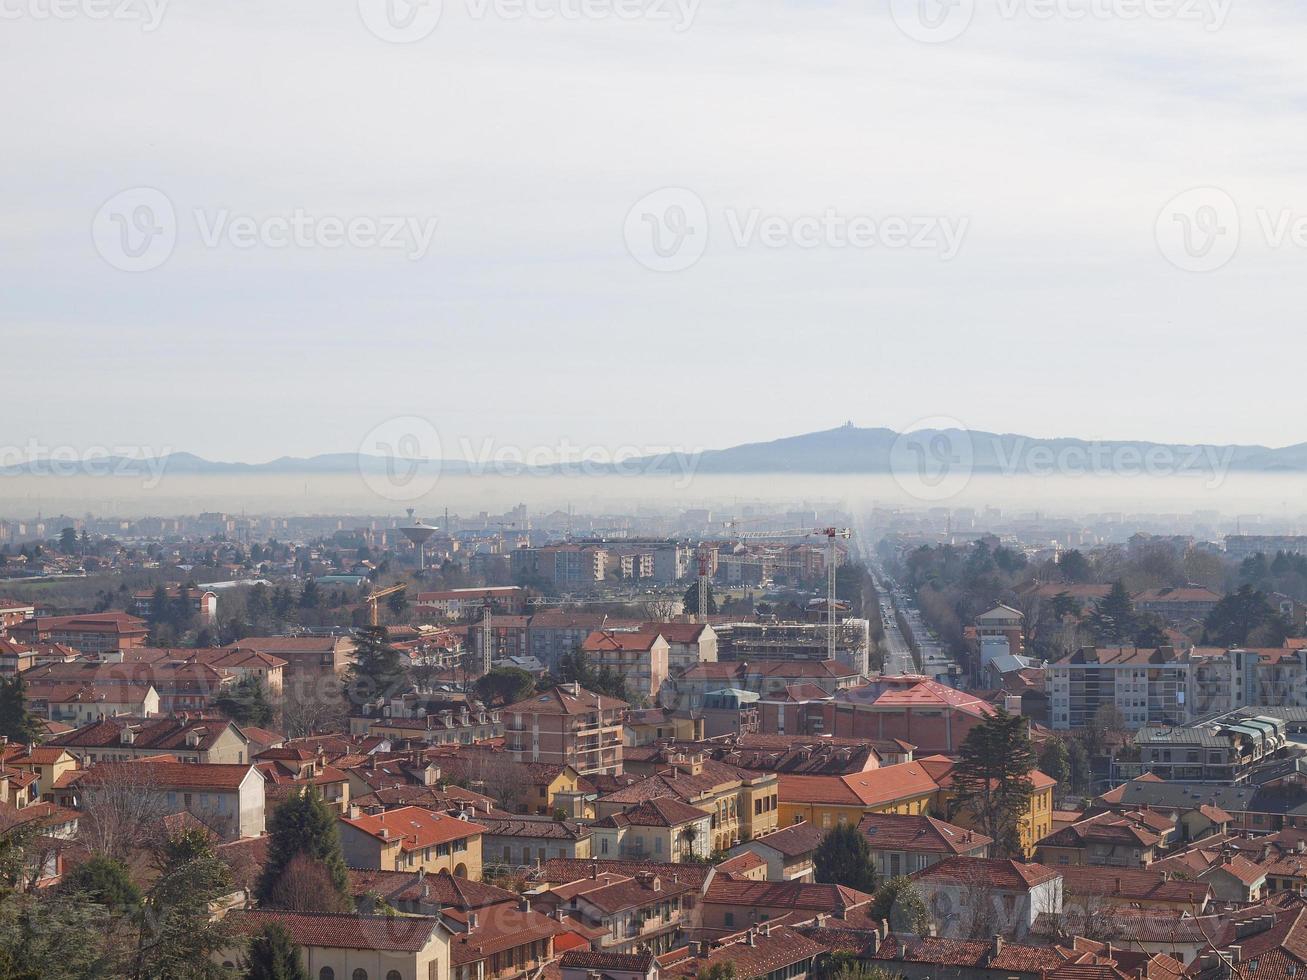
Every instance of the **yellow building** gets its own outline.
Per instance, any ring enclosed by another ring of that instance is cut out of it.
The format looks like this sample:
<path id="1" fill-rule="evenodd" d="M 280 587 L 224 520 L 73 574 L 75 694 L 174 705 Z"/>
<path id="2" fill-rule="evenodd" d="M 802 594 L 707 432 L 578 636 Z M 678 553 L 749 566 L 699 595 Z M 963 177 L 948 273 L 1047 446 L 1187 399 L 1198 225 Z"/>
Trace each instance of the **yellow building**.
<path id="1" fill-rule="evenodd" d="M 485 828 L 479 824 L 431 811 L 421 807 L 409 806 L 373 815 L 340 818 L 341 847 L 349 867 L 395 871 L 425 871 L 430 874 L 445 870 L 457 877 L 480 880 L 482 868 L 481 839 Z"/>
<path id="2" fill-rule="evenodd" d="M 805 821 L 817 827 L 829 828 L 844 822 L 855 826 L 866 813 L 894 813 L 916 815 L 929 813 L 939 790 L 938 784 L 920 764 L 913 762 L 842 776 L 780 776 L 780 821 L 783 826 Z"/>
<path id="3" fill-rule="evenodd" d="M 977 831 L 982 830 L 965 810 L 951 814 L 953 760 L 943 756 L 931 756 L 923 759 L 845 776 L 780 776 L 780 821 L 783 826 L 805 821 L 826 829 L 842 823 L 857 824 L 866 813 L 930 814 Z M 1021 845 L 1027 857 L 1033 855 L 1036 842 L 1052 830 L 1054 779 L 1036 770 L 1031 773 L 1033 788 L 1029 809 L 1020 822 Z"/>
<path id="4" fill-rule="evenodd" d="M 727 850 L 739 842 L 755 839 L 778 828 L 779 784 L 775 774 L 742 769 L 727 764 L 705 759 L 701 753 L 688 754 L 674 753 L 653 775 L 598 799 L 596 803 L 596 817 L 602 819 L 622 812 L 631 806 L 662 797 L 671 797 L 698 808 L 711 816 L 712 850 Z"/>

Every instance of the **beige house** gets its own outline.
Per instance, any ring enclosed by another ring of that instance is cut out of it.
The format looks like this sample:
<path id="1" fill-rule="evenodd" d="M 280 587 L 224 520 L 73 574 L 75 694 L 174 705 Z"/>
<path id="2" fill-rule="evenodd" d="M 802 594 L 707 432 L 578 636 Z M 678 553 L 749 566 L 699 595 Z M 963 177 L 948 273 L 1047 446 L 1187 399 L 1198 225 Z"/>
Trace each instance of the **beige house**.
<path id="1" fill-rule="evenodd" d="M 414 806 L 408 806 L 373 815 L 360 815 L 340 818 L 340 833 L 343 852 L 348 866 L 364 869 L 437 872 L 446 871 L 457 877 L 480 880 L 482 868 L 481 838 L 486 828 L 477 823 Z"/>
<path id="2" fill-rule="evenodd" d="M 447 980 L 450 976 L 450 934 L 437 917 L 415 916 L 360 916 L 325 913 L 298 913 L 260 909 L 232 911 L 226 917 L 238 933 L 251 938 L 271 923 L 283 927 L 299 950 L 310 980 Z M 230 968 L 242 967 L 245 950 L 243 945 L 220 951 L 213 959 Z"/>
<path id="3" fill-rule="evenodd" d="M 250 762 L 249 741 L 238 727 L 228 721 L 210 718 L 198 719 L 185 717 L 151 718 L 119 716 L 96 722 L 48 740 L 45 745 L 64 749 L 84 763 L 115 762 L 165 755 L 183 762 L 214 764 L 244 764 Z"/>
<path id="4" fill-rule="evenodd" d="M 711 815 L 700 808 L 668 796 L 644 801 L 596 821 L 592 826 L 592 852 L 597 858 L 679 863 L 697 858 L 705 858 L 711 854 L 713 840 Z"/>
<path id="5" fill-rule="evenodd" d="M 632 805 L 662 797 L 672 797 L 710 814 L 712 840 L 709 850 L 727 850 L 741 842 L 759 837 L 778 829 L 778 779 L 775 774 L 742 769 L 723 763 L 705 759 L 701 753 L 671 753 L 654 775 L 596 800 L 596 816 L 601 819 L 622 812 Z"/>
<path id="6" fill-rule="evenodd" d="M 123 715 L 142 717 L 158 716 L 160 708 L 160 698 L 156 689 L 149 683 L 115 684 L 100 685 L 93 682 L 79 682 L 34 680 L 27 683 L 27 699 L 33 713 L 52 721 L 75 726 Z"/>
<path id="7" fill-rule="evenodd" d="M 168 813 L 187 812 L 203 822 L 224 840 L 262 836 L 265 830 L 265 779 L 253 765 L 199 764 L 147 759 L 125 763 L 110 763 L 67 773 L 53 787 L 53 801 L 59 805 L 81 809 L 101 793 L 136 793 L 157 796 Z"/>

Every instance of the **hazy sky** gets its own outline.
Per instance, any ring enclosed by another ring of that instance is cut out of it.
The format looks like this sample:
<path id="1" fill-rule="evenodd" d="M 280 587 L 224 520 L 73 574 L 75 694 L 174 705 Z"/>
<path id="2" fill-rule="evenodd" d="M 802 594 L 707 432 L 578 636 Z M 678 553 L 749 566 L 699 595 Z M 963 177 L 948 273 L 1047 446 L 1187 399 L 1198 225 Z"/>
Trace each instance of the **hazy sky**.
<path id="1" fill-rule="evenodd" d="M 1307 211 L 1307 29 L 1301 4 L 1218 0 L 992 0 L 917 14 L 915 1 L 522 0 L 448 0 L 429 35 L 398 44 L 377 35 L 425 33 L 433 8 L 320 0 L 143 0 L 0 0 L 0 52 L 4 71 L 0 321 L 9 366 L 2 443 L 190 450 L 212 458 L 251 460 L 358 448 L 369 430 L 393 416 L 429 417 L 451 457 L 467 445 L 724 446 L 842 424 L 906 427 L 942 416 L 976 428 L 1027 433 L 1282 445 L 1307 440 L 1302 401 Z M 299 215 L 302 243 L 282 244 Z"/>

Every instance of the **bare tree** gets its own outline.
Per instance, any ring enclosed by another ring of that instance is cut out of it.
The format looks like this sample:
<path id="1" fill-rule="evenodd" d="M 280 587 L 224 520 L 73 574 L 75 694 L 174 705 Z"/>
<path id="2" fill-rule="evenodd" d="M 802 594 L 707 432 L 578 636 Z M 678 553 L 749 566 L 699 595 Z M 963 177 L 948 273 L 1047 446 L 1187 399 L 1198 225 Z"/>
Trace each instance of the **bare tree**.
<path id="1" fill-rule="evenodd" d="M 515 762 L 503 753 L 483 751 L 472 753 L 467 773 L 472 788 L 493 798 L 504 811 L 516 812 L 530 784 L 529 774 L 525 766 Z"/>
<path id="2" fill-rule="evenodd" d="M 654 596 L 642 601 L 639 606 L 640 612 L 650 622 L 670 622 L 673 616 L 677 615 L 682 605 L 681 600 L 674 596 Z"/>
<path id="3" fill-rule="evenodd" d="M 125 860 L 133 853 L 150 846 L 158 839 L 162 819 L 178 808 L 169 806 L 152 765 L 147 760 L 138 762 L 102 764 L 88 771 L 79 783 L 81 816 L 78 825 L 78 838 L 91 854 Z"/>
<path id="4" fill-rule="evenodd" d="M 282 729 L 288 737 L 295 738 L 324 733 L 344 731 L 347 725 L 347 718 L 344 701 L 339 695 L 333 697 L 311 692 L 301 692 L 285 696 L 280 705 L 280 717 Z"/>
<path id="5" fill-rule="evenodd" d="M 292 858 L 270 891 L 264 903 L 270 907 L 301 912 L 347 912 L 352 911 L 338 893 L 328 870 L 322 862 L 305 853 L 299 853 Z"/>

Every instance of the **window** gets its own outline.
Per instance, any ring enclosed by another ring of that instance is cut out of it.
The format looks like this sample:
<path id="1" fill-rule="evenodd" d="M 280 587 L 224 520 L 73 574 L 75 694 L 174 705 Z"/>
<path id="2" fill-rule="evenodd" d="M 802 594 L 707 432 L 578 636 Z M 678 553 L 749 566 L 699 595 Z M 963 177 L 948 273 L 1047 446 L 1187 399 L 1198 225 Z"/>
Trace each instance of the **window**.
<path id="1" fill-rule="evenodd" d="M 389 970 L 386 976 L 386 980 L 402 980 L 401 973 L 397 970 Z"/>
<path id="2" fill-rule="evenodd" d="M 358 968 L 353 971 L 352 980 L 368 980 L 368 975 L 366 970 L 362 968 Z"/>
<path id="3" fill-rule="evenodd" d="M 334 980 L 334 970 L 328 966 L 321 967 L 319 974 L 319 980 Z"/>

